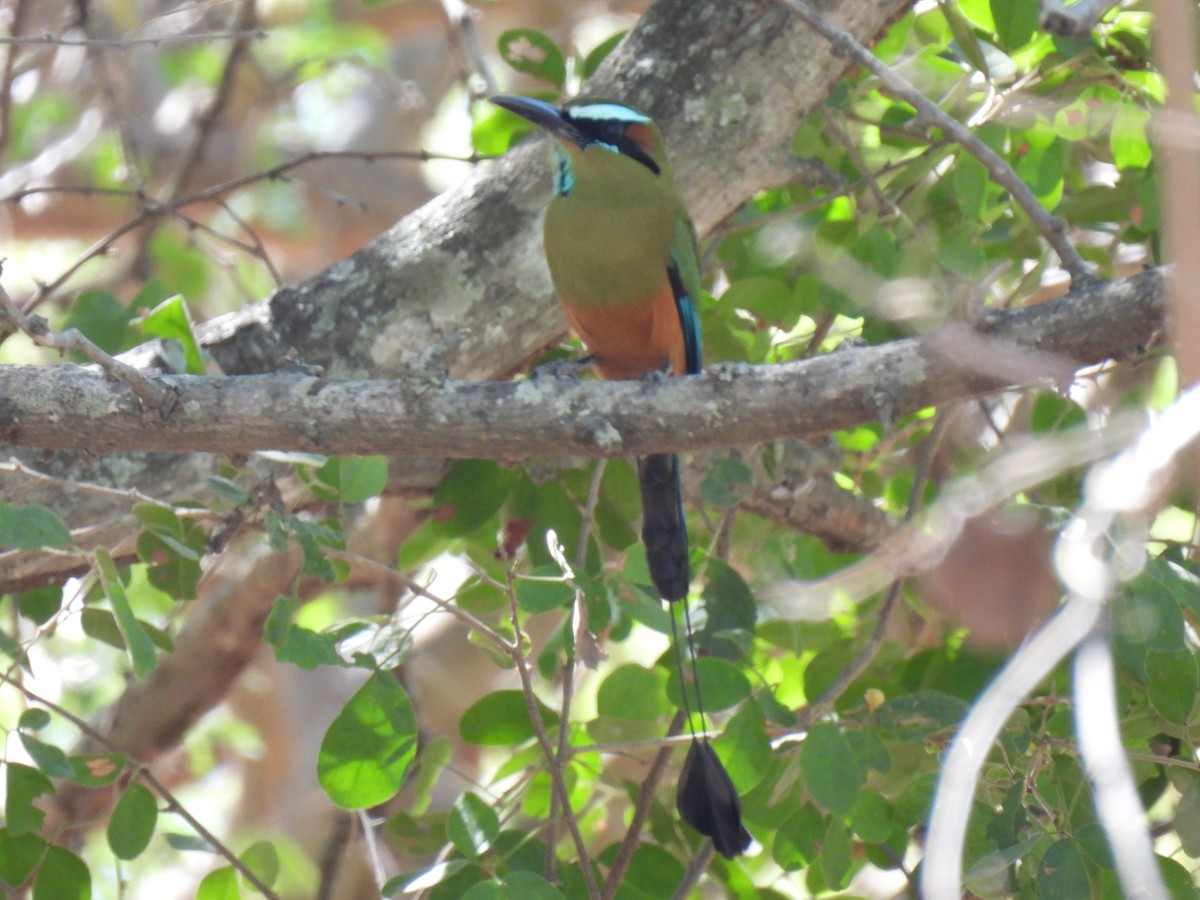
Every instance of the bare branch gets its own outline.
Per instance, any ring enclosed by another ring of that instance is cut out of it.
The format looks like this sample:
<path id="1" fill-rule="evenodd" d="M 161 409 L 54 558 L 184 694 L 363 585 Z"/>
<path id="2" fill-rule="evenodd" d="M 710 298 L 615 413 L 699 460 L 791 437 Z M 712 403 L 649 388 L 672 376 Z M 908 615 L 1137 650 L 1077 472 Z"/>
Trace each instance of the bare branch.
<path id="1" fill-rule="evenodd" d="M 199 821 L 150 770 L 149 766 L 131 761 L 131 766 L 134 776 L 150 787 L 166 801 L 170 812 L 176 813 L 190 825 L 192 829 L 264 896 L 270 900 L 279 900 L 279 895 L 273 891 L 220 840 Z M 87 722 L 60 705 L 33 692 L 19 681 L 1 673 L 0 678 L 20 691 L 29 701 L 45 707 L 71 722 L 85 737 L 111 752 L 126 755 L 123 748 L 95 729 Z"/>
<path id="2" fill-rule="evenodd" d="M 96 373 L 68 367 L 5 367 L 0 370 L 0 441 L 17 445 L 109 451 L 202 451 L 241 453 L 267 449 L 308 451 L 334 455 L 388 453 L 396 455 L 514 459 L 562 455 L 606 456 L 728 446 L 820 434 L 1015 385 L 1060 386 L 1064 372 L 1129 353 L 1140 354 L 1153 342 L 1161 322 L 1161 271 L 1151 271 L 1121 282 L 1091 285 L 1084 291 L 1026 309 L 995 312 L 975 332 L 986 351 L 967 361 L 946 358 L 938 334 L 772 366 L 717 366 L 700 376 L 672 379 L 654 386 L 636 382 L 581 383 L 547 379 L 508 382 L 353 381 L 284 374 L 240 377 L 160 376 L 156 381 L 174 393 L 175 405 L 162 414 L 148 415 L 127 385 L 110 383 Z M 1043 372 L 1030 365 L 1018 372 L 1006 359 L 1046 360 Z"/>
<path id="3" fill-rule="evenodd" d="M 1065 656 L 1083 643 L 1098 627 L 1116 584 L 1137 574 L 1143 557 L 1145 532 L 1169 485 L 1176 458 L 1200 433 L 1200 388 L 1193 388 L 1144 430 L 1134 445 L 1111 461 L 1096 467 L 1087 479 L 1085 502 L 1061 535 L 1055 562 L 1069 597 L 1059 612 L 1013 657 L 972 708 L 948 752 L 932 808 L 922 880 L 924 895 L 931 900 L 950 900 L 961 896 L 963 843 L 979 771 L 1000 730 L 1013 711 Z M 1129 896 L 1156 898 L 1167 896 L 1141 816 L 1130 819 L 1128 796 L 1137 796 L 1127 764 L 1119 764 L 1098 744 L 1111 739 L 1107 729 L 1078 723 L 1084 711 L 1077 697 L 1076 716 L 1086 766 L 1095 783 L 1097 811 L 1112 846 L 1122 886 Z M 1104 705 L 1112 702 L 1112 691 L 1105 691 Z M 1102 764 L 1109 768 L 1102 773 L 1094 767 Z"/>
<path id="4" fill-rule="evenodd" d="M 1108 10 L 1120 4 L 1118 0 L 1082 0 L 1069 4 L 1061 0 L 1042 0 L 1039 24 L 1049 34 L 1065 37 L 1087 37 L 1100 21 Z"/>
<path id="5" fill-rule="evenodd" d="M 1086 263 L 1065 235 L 1065 222 L 1052 215 L 1041 205 L 1032 191 L 1003 159 L 964 125 L 948 115 L 893 69 L 885 65 L 847 32 L 836 27 L 802 0 L 778 0 L 825 38 L 841 53 L 867 68 L 877 77 L 888 92 L 914 107 L 925 124 L 938 126 L 979 160 L 986 168 L 993 182 L 1007 189 L 1058 255 L 1062 265 L 1076 286 L 1081 286 L 1094 279 Z"/>
<path id="6" fill-rule="evenodd" d="M 129 37 L 108 39 L 94 38 L 74 38 L 58 36 L 47 32 L 37 35 L 0 37 L 0 45 L 39 45 L 65 47 L 109 48 L 121 49 L 138 45 L 156 46 L 185 43 L 209 43 L 217 41 L 262 40 L 268 36 L 267 30 L 259 28 L 240 30 L 198 32 L 150 37 Z"/>
<path id="7" fill-rule="evenodd" d="M 59 333 L 51 331 L 46 320 L 39 316 L 27 315 L 19 309 L 1 285 L 0 288 L 0 336 L 11 328 L 27 335 L 36 345 L 57 350 L 61 353 L 69 351 L 80 352 L 99 366 L 106 375 L 127 385 L 145 410 L 163 411 L 173 403 L 173 392 L 169 386 L 108 354 L 75 328 Z"/>

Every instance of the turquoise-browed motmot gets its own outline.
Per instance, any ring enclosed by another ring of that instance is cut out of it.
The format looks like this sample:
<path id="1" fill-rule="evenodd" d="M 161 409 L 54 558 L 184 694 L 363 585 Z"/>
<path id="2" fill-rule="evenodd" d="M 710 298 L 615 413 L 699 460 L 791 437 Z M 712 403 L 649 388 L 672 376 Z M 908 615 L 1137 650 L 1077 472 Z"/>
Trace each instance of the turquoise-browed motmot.
<path id="1" fill-rule="evenodd" d="M 701 282 L 695 232 L 671 173 L 661 132 L 649 117 L 631 107 L 611 101 L 578 98 L 561 107 L 524 97 L 496 96 L 492 102 L 536 124 L 556 137 L 554 191 L 544 218 L 544 248 L 553 284 L 570 324 L 587 347 L 598 373 L 606 379 L 633 379 L 657 373 L 698 374 L 701 367 L 700 328 L 696 309 Z M 689 590 L 688 539 L 682 501 L 677 454 L 655 454 L 637 459 L 643 512 L 642 534 L 652 581 L 665 601 L 685 600 Z M 743 852 L 751 840 L 741 823 L 739 800 L 727 773 L 706 741 L 694 741 L 682 774 L 677 806 L 685 822 L 713 839 L 715 848 L 728 858 Z"/>

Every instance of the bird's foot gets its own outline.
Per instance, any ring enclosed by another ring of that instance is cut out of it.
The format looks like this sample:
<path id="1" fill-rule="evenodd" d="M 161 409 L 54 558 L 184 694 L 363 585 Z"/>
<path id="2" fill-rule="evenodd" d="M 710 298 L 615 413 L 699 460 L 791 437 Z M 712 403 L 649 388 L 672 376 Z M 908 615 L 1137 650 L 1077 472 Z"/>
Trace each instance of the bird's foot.
<path id="1" fill-rule="evenodd" d="M 559 358 L 535 367 L 530 374 L 530 378 L 535 379 L 547 378 L 552 379 L 566 379 L 576 381 L 580 380 L 581 371 L 593 365 L 595 357 L 590 355 L 579 359 Z"/>
<path id="2" fill-rule="evenodd" d="M 667 360 L 660 369 L 651 370 L 645 373 L 641 378 L 642 383 L 646 385 L 654 385 L 659 384 L 666 380 L 672 373 L 671 361 Z"/>

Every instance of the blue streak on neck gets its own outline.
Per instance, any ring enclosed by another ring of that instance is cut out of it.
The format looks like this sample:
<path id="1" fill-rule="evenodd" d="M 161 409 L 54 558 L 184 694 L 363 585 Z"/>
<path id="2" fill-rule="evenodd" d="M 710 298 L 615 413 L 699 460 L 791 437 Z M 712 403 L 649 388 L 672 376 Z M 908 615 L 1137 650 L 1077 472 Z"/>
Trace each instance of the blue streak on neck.
<path id="1" fill-rule="evenodd" d="M 555 164 L 554 179 L 554 196 L 568 196 L 574 188 L 575 176 L 573 162 L 569 152 L 557 144 L 554 148 L 554 160 Z"/>

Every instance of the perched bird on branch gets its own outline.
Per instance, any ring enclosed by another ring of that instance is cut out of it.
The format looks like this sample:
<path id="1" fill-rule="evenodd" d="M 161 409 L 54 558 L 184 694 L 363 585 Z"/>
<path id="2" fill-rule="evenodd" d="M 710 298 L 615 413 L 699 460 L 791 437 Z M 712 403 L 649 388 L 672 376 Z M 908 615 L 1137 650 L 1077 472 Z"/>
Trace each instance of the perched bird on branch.
<path id="1" fill-rule="evenodd" d="M 661 132 L 648 116 L 626 105 L 606 100 L 577 98 L 560 107 L 530 98 L 498 95 L 491 102 L 534 123 L 556 137 L 554 187 L 545 216 L 544 247 L 553 284 L 571 326 L 587 346 L 593 366 L 606 380 L 697 374 L 701 367 L 701 339 L 696 304 L 702 290 L 695 231 L 673 178 Z M 690 585 L 688 542 L 677 454 L 655 454 L 637 459 L 643 512 L 642 532 L 651 578 L 664 601 L 686 601 Z M 739 798 L 727 773 L 706 739 L 694 737 L 680 780 L 676 805 L 685 823 L 712 839 L 715 849 L 729 859 L 745 851 L 752 839 L 742 824 Z M 703 719 L 702 697 L 685 602 L 685 619 L 698 711 Z M 682 655 L 677 635 L 675 643 L 683 685 Z"/>

